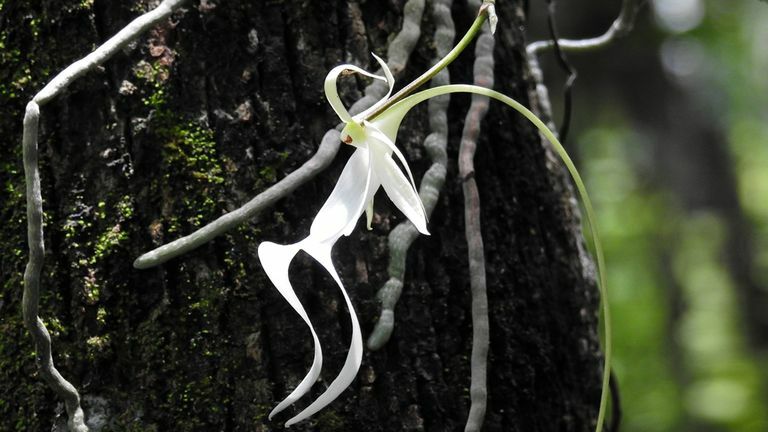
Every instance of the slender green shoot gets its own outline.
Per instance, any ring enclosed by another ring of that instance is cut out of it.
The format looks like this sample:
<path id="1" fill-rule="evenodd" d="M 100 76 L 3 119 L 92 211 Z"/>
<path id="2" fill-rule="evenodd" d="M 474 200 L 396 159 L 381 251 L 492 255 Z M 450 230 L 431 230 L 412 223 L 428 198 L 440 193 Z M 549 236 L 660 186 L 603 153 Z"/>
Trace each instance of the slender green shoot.
<path id="1" fill-rule="evenodd" d="M 454 48 L 444 57 L 420 76 L 400 90 L 377 109 L 370 113 L 365 120 L 372 120 L 409 95 L 417 89 L 428 82 L 438 73 L 453 62 L 473 40 L 479 32 L 486 19 L 488 8 L 482 7 L 479 12 L 471 27 Z"/>

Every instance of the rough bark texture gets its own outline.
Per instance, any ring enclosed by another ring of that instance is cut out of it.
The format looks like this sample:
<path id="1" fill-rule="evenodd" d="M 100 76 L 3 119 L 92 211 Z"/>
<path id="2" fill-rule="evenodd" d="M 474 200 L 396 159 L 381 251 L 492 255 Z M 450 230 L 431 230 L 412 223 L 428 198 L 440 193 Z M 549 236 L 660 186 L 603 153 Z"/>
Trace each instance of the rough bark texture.
<path id="1" fill-rule="evenodd" d="M 330 68 L 345 60 L 372 68 L 369 52 L 385 53 L 389 37 L 400 29 L 404 1 L 273 2 L 196 0 L 95 73 L 90 73 L 43 110 L 40 142 L 47 245 L 41 313 L 54 338 L 54 357 L 62 374 L 80 389 L 89 423 L 97 430 L 280 430 L 289 413 L 269 422 L 266 413 L 304 376 L 313 355 L 308 330 L 268 282 L 255 255 L 259 240 L 290 242 L 303 238 L 351 151 L 343 147 L 330 170 L 245 226 L 188 255 L 152 270 L 136 271 L 130 264 L 139 254 L 182 235 L 236 207 L 301 164 L 314 152 L 324 132 L 338 122 L 322 94 L 322 81 Z M 575 206 L 559 164 L 553 163 L 531 125 L 511 111 L 492 103 L 475 161 L 482 205 L 490 313 L 489 401 L 485 431 L 590 431 L 597 413 L 601 365 L 597 333 L 597 293 L 590 264 L 583 256 Z M 339 400 L 294 430 L 446 431 L 462 429 L 469 408 L 470 300 L 460 180 L 456 176 L 456 151 L 469 96 L 453 96 L 450 111 L 449 173 L 446 187 L 429 225 L 433 236 L 419 238 L 409 253 L 406 282 L 392 339 L 382 351 L 365 353 L 360 375 Z M 21 273 L 26 259 L 23 186 L 19 148 L 23 105 L 51 76 L 110 36 L 148 6 L 147 1 L 0 1 L 0 182 L 0 282 L 0 416 L 3 430 L 64 430 L 61 401 L 37 378 L 32 343 L 21 322 Z M 386 199 L 378 199 L 373 232 L 360 229 L 337 245 L 334 259 L 361 317 L 365 338 L 379 313 L 375 293 L 386 278 L 386 233 L 403 218 Z M 331 279 L 303 254 L 292 266 L 292 280 L 317 328 L 327 357 L 316 396 L 344 362 L 350 330 L 347 314 Z M 523 18 L 515 1 L 499 4 L 501 23 L 496 46 L 496 88 L 529 105 L 530 86 L 523 59 Z M 418 178 L 429 163 L 420 145 L 428 128 L 424 106 L 407 117 L 398 140 Z M 433 60 L 431 13 L 424 13 L 421 39 L 398 83 L 418 75 Z M 471 48 L 451 69 L 453 82 L 471 82 Z M 453 10 L 458 34 L 467 29 L 474 13 L 458 1 Z M 348 101 L 357 100 L 365 81 L 344 80 L 343 91 Z"/>

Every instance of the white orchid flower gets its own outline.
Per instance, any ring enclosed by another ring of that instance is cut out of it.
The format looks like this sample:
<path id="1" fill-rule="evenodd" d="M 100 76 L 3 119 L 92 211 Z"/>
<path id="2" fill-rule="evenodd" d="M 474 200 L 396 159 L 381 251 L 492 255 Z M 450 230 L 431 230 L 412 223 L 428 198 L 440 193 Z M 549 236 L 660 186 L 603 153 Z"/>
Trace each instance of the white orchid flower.
<path id="1" fill-rule="evenodd" d="M 384 77 L 371 74 L 353 65 L 342 65 L 335 68 L 328 74 L 325 84 L 326 96 L 339 117 L 346 125 L 341 134 L 342 141 L 356 147 L 331 194 L 314 219 L 308 237 L 297 243 L 285 246 L 263 241 L 258 251 L 263 268 L 278 290 L 308 325 L 314 341 L 314 361 L 308 373 L 300 383 L 270 414 L 270 418 L 306 394 L 319 375 L 322 363 L 322 353 L 316 333 L 290 283 L 288 272 L 289 265 L 299 250 L 303 250 L 316 259 L 330 274 L 341 290 L 351 317 L 352 327 L 352 338 L 344 367 L 323 394 L 285 425 L 289 426 L 309 417 L 330 403 L 349 386 L 357 373 L 362 359 L 362 340 L 360 328 L 353 306 L 331 260 L 331 248 L 341 236 L 350 234 L 362 212 L 366 210 L 369 229 L 372 216 L 373 196 L 381 185 L 392 201 L 422 234 L 427 234 L 425 210 L 416 190 L 412 175 L 403 155 L 394 144 L 400 123 L 409 110 L 418 104 L 433 97 L 451 93 L 471 93 L 493 98 L 516 110 L 533 123 L 555 148 L 574 180 L 585 207 L 599 263 L 602 293 L 605 294 L 602 252 L 593 221 L 594 217 L 590 201 L 580 176 L 565 150 L 548 127 L 529 110 L 513 99 L 494 90 L 473 85 L 458 84 L 435 87 L 412 94 L 392 104 L 370 121 L 364 119 L 387 103 L 393 86 L 393 78 L 387 66 L 380 58 L 376 57 L 384 72 Z M 341 102 L 336 89 L 336 80 L 343 72 L 350 70 L 389 83 L 389 93 L 372 107 L 356 116 L 351 116 Z M 402 173 L 393 159 L 392 154 L 397 155 L 409 178 Z"/>
<path id="2" fill-rule="evenodd" d="M 356 375 L 361 363 L 363 343 L 359 324 L 352 304 L 331 260 L 331 250 L 340 237 L 351 233 L 363 211 L 367 212 L 367 225 L 370 230 L 375 192 L 382 186 L 392 201 L 422 234 L 428 234 L 426 213 L 416 189 L 412 174 L 402 153 L 394 144 L 398 127 L 408 109 L 388 109 L 372 121 L 364 121 L 365 117 L 383 104 L 390 96 L 395 81 L 385 62 L 375 55 L 386 76 L 377 76 L 352 65 L 340 65 L 330 71 L 325 81 L 326 98 L 346 127 L 341 132 L 343 142 L 356 147 L 331 194 L 316 216 L 311 226 L 309 236 L 296 244 L 280 245 L 269 242 L 262 242 L 258 249 L 259 258 L 266 273 L 277 289 L 306 323 L 312 335 L 314 344 L 314 360 L 308 373 L 295 389 L 269 413 L 271 418 L 307 393 L 320 374 L 322 363 L 322 352 L 317 335 L 307 314 L 295 293 L 289 279 L 288 271 L 290 263 L 299 250 L 304 250 L 325 268 L 340 288 L 350 314 L 352 325 L 352 338 L 344 367 L 323 394 L 310 405 L 285 424 L 289 426 L 307 418 L 326 406 L 348 387 Z M 373 106 L 354 117 L 350 115 L 338 96 L 335 80 L 348 70 L 388 82 L 389 92 Z M 394 152 L 409 177 L 404 175 L 392 157 Z"/>

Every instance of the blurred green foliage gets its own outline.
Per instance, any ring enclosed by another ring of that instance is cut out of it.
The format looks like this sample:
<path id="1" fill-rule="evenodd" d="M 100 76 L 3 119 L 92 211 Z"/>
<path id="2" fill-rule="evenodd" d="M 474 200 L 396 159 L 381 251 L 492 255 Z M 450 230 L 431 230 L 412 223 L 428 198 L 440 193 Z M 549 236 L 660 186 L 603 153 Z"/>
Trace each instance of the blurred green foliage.
<path id="1" fill-rule="evenodd" d="M 727 227 L 722 212 L 688 206 L 661 181 L 647 179 L 651 134 L 635 128 L 627 110 L 615 106 L 591 107 L 576 105 L 577 114 L 592 121 L 575 136 L 587 185 L 594 199 L 606 253 L 615 339 L 615 370 L 620 383 L 624 419 L 621 431 L 768 431 L 768 356 L 764 348 L 750 345 L 743 307 L 750 299 L 741 297 L 725 257 Z M 685 67 L 698 68 L 697 77 L 687 77 L 688 91 L 701 93 L 703 104 L 713 107 L 732 159 L 739 202 L 754 249 L 751 273 L 759 287 L 768 288 L 768 48 L 768 4 L 762 2 L 688 1 L 675 4 L 694 4 L 704 10 L 702 15 L 670 25 L 661 14 L 664 7 L 672 5 L 669 0 L 650 1 L 661 36 L 660 57 L 665 43 L 683 41 L 693 56 L 689 59 L 674 57 L 674 62 L 689 61 Z"/>

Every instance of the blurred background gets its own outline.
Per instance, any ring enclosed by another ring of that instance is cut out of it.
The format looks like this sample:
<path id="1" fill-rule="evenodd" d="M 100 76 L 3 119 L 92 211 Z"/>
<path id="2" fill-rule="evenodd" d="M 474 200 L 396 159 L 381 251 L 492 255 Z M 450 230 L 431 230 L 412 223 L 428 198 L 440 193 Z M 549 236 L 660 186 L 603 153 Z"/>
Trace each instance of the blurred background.
<path id="1" fill-rule="evenodd" d="M 641 11 L 632 34 L 608 47 L 592 52 L 567 55 L 579 74 L 573 89 L 572 127 L 566 146 L 575 155 L 595 204 L 607 259 L 610 300 L 614 322 L 615 372 L 619 380 L 623 415 L 623 431 L 768 431 L 768 2 L 760 0 L 649 0 Z M 619 12 L 620 1 L 558 2 L 555 17 L 561 38 L 586 38 L 604 33 Z M 558 125 L 562 118 L 564 76 L 550 51 L 540 57 Z M 530 41 L 547 39 L 546 2 L 529 2 Z"/>

